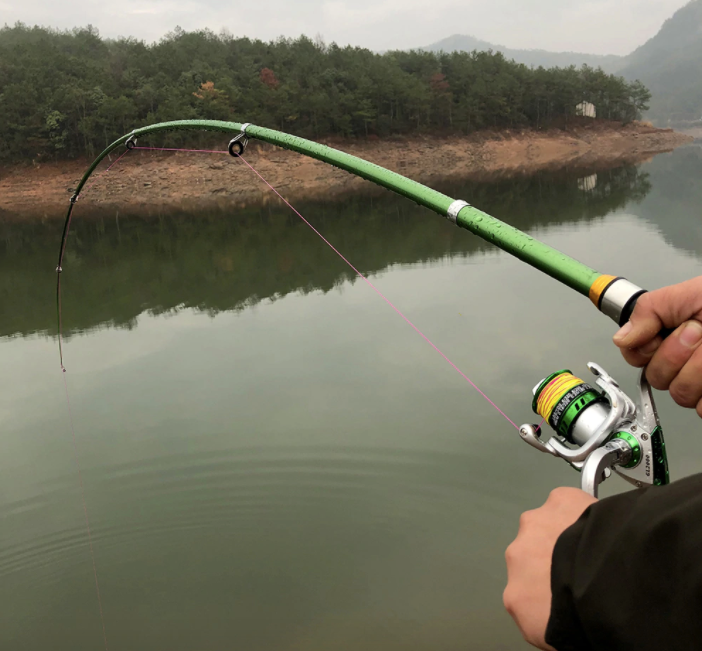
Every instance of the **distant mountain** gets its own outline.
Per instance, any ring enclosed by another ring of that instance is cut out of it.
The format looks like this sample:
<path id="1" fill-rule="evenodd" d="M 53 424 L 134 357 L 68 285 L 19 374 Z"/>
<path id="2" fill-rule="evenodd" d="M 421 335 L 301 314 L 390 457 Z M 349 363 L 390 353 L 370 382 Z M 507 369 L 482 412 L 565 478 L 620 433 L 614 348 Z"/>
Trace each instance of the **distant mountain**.
<path id="1" fill-rule="evenodd" d="M 668 120 L 675 125 L 702 119 L 702 0 L 693 0 L 665 22 L 658 34 L 628 56 L 626 63 L 620 73 L 628 79 L 638 78 L 648 87 L 653 96 L 651 104 L 651 117 Z"/>
<path id="2" fill-rule="evenodd" d="M 600 67 L 609 73 L 618 72 L 626 63 L 626 58 L 615 55 L 599 55 L 570 52 L 551 52 L 543 50 L 527 50 L 513 49 L 483 41 L 472 36 L 457 34 L 420 49 L 427 51 L 438 52 L 466 51 L 470 52 L 475 50 L 482 51 L 490 50 L 501 53 L 507 58 L 532 67 L 542 66 L 546 68 L 575 66 L 579 67 L 585 64 L 594 67 Z"/>
<path id="3" fill-rule="evenodd" d="M 507 58 L 534 67 L 561 67 L 586 65 L 603 68 L 607 73 L 617 73 L 629 80 L 640 79 L 652 93 L 651 108 L 648 117 L 675 126 L 684 126 L 702 122 L 702 0 L 692 0 L 666 21 L 656 35 L 628 56 L 601 55 L 567 52 L 550 52 L 542 50 L 525 50 L 513 49 L 487 42 L 468 35 L 454 35 L 420 49 L 433 52 L 472 51 L 492 50 L 501 53 Z"/>

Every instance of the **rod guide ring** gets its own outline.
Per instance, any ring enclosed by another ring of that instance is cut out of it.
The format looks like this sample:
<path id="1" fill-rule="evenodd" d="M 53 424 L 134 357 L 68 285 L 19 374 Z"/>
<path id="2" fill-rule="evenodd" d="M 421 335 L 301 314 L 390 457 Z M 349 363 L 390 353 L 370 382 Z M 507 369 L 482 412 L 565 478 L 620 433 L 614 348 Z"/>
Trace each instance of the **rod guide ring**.
<path id="1" fill-rule="evenodd" d="M 228 150 L 231 156 L 236 157 L 234 158 L 241 156 L 244 152 L 248 143 L 248 139 L 244 131 L 233 138 L 230 142 L 228 146 Z"/>

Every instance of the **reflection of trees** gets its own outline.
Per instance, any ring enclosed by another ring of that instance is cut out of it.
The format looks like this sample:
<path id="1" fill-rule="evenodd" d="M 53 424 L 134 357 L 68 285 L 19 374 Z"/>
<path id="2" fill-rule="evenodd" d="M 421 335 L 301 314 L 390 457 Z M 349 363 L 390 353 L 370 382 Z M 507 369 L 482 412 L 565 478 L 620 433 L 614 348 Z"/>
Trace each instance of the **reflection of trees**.
<path id="1" fill-rule="evenodd" d="M 642 203 L 639 213 L 641 217 L 656 225 L 667 242 L 679 249 L 689 251 L 698 255 L 702 254 L 702 147 L 692 146 L 679 149 L 669 154 L 657 156 L 646 168 L 653 181 L 656 191 Z"/>
<path id="2" fill-rule="evenodd" d="M 523 230 L 527 230 L 539 226 L 555 225 L 592 219 L 603 216 L 632 202 L 641 202 L 651 190 L 648 174 L 633 166 L 598 172 L 598 184 L 593 190 L 586 192 L 579 190 L 576 180 L 584 174 L 575 170 L 558 174 L 538 174 L 533 176 L 500 180 L 489 183 L 453 183 L 437 188 L 451 196 L 464 197 L 479 208 Z"/>
<path id="3" fill-rule="evenodd" d="M 158 313 L 180 307 L 191 307 L 210 313 L 239 309 L 262 299 L 281 297 L 291 292 L 327 291 L 355 276 L 330 250 L 284 207 L 262 207 L 193 214 L 178 212 L 149 218 L 115 215 L 115 211 L 87 216 L 78 208 L 69 239 L 63 277 L 64 324 L 67 334 L 102 325 L 128 327 L 144 309 Z M 462 257 L 493 249 L 490 245 L 407 201 L 389 193 L 373 197 L 353 196 L 340 203 L 313 203 L 299 206 L 307 218 L 363 272 L 373 274 L 393 264 L 425 262 L 447 257 Z M 580 192 L 576 175 L 545 175 L 486 183 L 452 183 L 440 189 L 454 196 L 461 197 L 521 229 L 594 219 L 646 195 L 650 187 L 646 176 L 633 167 L 599 173 L 598 187 L 591 192 Z M 61 223 L 0 223 L 0 336 L 55 331 L 53 262 L 57 252 Z"/>

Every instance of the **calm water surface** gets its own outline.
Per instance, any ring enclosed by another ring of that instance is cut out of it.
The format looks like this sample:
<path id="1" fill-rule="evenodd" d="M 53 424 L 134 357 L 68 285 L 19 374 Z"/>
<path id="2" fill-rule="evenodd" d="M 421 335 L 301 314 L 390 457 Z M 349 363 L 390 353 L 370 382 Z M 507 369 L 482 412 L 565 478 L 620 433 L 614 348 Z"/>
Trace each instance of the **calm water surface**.
<path id="1" fill-rule="evenodd" d="M 294 216 L 275 204 L 232 212 L 151 216 L 77 211 L 64 269 L 65 362 L 110 649 L 130 651 L 359 651 L 501 650 L 525 648 L 500 604 L 505 577 L 503 552 L 516 533 L 519 513 L 540 504 L 556 485 L 578 485 L 577 473 L 521 443 L 514 429 Z M 0 649 L 90 651 L 104 647 L 55 333 L 52 273 L 61 223 L 39 220 L 0 226 Z M 532 421 L 530 388 L 544 376 L 565 366 L 584 374 L 586 361 L 597 361 L 632 389 L 635 376 L 609 342 L 615 327 L 576 294 L 405 200 L 378 193 L 338 203 L 298 204 L 298 208 L 516 422 Z M 593 266 L 653 288 L 702 274 L 702 149 L 690 147 L 638 167 L 598 173 L 596 188 L 585 192 L 584 172 L 443 187 Z M 675 479 L 702 470 L 702 438 L 698 420 L 661 395 L 659 403 Z M 609 494 L 625 488 L 613 478 L 605 490 Z"/>

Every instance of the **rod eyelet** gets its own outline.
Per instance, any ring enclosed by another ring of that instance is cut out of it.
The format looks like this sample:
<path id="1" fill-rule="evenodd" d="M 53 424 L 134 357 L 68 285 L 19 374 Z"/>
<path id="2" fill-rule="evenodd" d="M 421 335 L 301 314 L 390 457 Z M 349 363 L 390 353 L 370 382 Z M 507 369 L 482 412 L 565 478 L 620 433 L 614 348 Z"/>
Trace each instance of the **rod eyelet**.
<path id="1" fill-rule="evenodd" d="M 231 156 L 236 157 L 241 156 L 244 152 L 248 143 L 248 139 L 243 132 L 233 138 L 230 142 L 228 146 L 228 150 Z"/>

